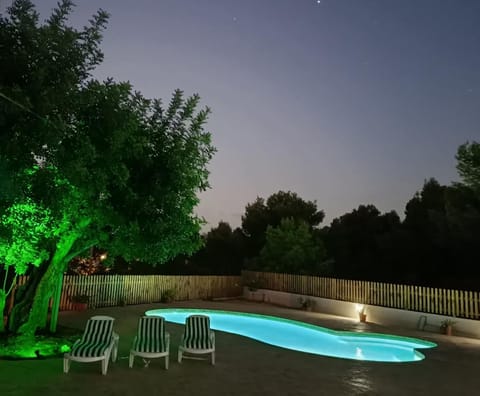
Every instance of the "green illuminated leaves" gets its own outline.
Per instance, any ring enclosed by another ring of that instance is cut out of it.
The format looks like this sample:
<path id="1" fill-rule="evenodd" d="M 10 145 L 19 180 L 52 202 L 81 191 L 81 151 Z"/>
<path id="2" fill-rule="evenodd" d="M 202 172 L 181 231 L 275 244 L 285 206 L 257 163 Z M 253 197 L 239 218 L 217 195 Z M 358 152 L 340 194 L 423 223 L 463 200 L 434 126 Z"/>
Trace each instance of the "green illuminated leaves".
<path id="1" fill-rule="evenodd" d="M 49 210 L 35 203 L 31 199 L 27 198 L 22 202 L 16 203 L 9 207 L 0 219 L 0 227 L 2 230 L 2 237 L 0 240 L 0 261 L 7 266 L 14 266 L 16 273 L 20 275 L 25 273 L 29 264 L 37 266 L 49 258 L 49 254 L 45 247 L 44 241 L 52 237 L 52 226 L 53 220 Z"/>

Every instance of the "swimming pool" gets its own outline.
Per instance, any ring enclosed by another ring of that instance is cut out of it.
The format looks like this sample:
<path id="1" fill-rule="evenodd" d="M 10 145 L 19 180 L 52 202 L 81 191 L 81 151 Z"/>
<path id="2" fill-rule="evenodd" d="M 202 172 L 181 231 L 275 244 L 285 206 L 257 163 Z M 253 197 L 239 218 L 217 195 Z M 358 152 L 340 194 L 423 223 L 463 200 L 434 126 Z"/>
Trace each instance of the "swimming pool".
<path id="1" fill-rule="evenodd" d="M 238 312 L 200 309 L 157 309 L 146 311 L 145 316 L 162 316 L 167 321 L 184 325 L 186 319 L 189 315 L 198 314 L 209 315 L 212 329 L 241 335 L 272 345 L 288 349 L 327 356 L 359 360 L 390 362 L 405 362 L 418 361 L 424 359 L 424 355 L 415 349 L 436 347 L 435 343 L 413 338 L 371 333 L 359 333 L 336 331 L 297 321 L 277 317 L 255 314 Z"/>

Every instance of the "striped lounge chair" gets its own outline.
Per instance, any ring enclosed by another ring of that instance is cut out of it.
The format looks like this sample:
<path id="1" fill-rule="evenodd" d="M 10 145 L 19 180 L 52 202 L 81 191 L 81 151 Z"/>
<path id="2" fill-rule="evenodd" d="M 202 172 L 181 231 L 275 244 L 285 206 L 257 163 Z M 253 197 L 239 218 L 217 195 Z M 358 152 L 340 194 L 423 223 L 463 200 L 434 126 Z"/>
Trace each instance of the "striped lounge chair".
<path id="1" fill-rule="evenodd" d="M 215 334 L 210 328 L 210 317 L 203 315 L 192 315 L 187 317 L 185 330 L 180 343 L 178 353 L 178 362 L 181 364 L 183 353 L 196 354 L 211 354 L 211 364 L 215 365 Z"/>
<path id="2" fill-rule="evenodd" d="M 64 354 L 64 373 L 68 373 L 70 368 L 71 361 L 86 362 L 102 361 L 102 374 L 106 376 L 109 360 L 112 356 L 112 362 L 116 360 L 118 344 L 118 336 L 113 331 L 114 318 L 106 316 L 98 316 L 88 319 L 82 338 L 76 341 L 69 353 Z"/>
<path id="3" fill-rule="evenodd" d="M 165 321 L 163 317 L 144 316 L 139 319 L 137 333 L 134 339 L 129 358 L 129 367 L 132 368 L 133 366 L 135 356 L 142 356 L 146 367 L 148 367 L 150 361 L 146 358 L 152 358 L 165 357 L 165 369 L 168 370 L 169 364 L 169 346 L 170 338 L 169 333 L 165 331 Z"/>

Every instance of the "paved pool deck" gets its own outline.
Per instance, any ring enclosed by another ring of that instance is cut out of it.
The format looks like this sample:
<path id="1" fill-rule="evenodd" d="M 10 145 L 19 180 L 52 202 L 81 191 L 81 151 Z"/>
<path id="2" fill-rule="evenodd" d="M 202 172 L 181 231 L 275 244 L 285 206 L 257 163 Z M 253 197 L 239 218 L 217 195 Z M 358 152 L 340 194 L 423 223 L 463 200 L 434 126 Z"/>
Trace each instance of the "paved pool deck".
<path id="1" fill-rule="evenodd" d="M 120 336 L 119 357 L 116 363 L 111 363 L 106 377 L 101 375 L 100 362 L 84 364 L 73 362 L 69 374 L 62 373 L 62 358 L 27 361 L 12 361 L 0 360 L 0 396 L 39 395 L 43 396 L 64 395 L 110 396 L 137 395 L 253 396 L 368 395 L 390 396 L 443 395 L 480 395 L 480 340 L 383 326 L 372 323 L 359 323 L 352 319 L 240 300 L 222 301 L 194 301 L 96 309 L 83 312 L 60 312 L 59 325 L 82 329 L 90 316 L 103 314 L 116 317 L 115 330 Z M 201 308 L 251 312 L 283 317 L 315 324 L 337 330 L 362 331 L 410 336 L 438 343 L 438 347 L 420 351 L 427 357 L 422 361 L 406 363 L 388 363 L 357 361 L 321 356 L 288 350 L 264 344 L 254 340 L 232 334 L 216 331 L 216 366 L 211 366 L 207 361 L 185 360 L 181 365 L 176 362 L 177 349 L 183 326 L 167 323 L 167 330 L 171 333 L 170 370 L 164 370 L 163 359 L 153 359 L 148 368 L 144 368 L 141 359 L 137 359 L 134 368 L 128 368 L 129 348 L 136 330 L 138 317 L 148 310 L 167 307 Z"/>

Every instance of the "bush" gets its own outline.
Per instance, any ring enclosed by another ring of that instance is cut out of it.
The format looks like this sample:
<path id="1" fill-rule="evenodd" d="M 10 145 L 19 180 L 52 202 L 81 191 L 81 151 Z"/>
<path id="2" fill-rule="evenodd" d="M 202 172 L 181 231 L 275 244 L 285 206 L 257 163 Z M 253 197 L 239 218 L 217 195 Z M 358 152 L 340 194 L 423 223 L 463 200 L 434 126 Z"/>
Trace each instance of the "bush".
<path id="1" fill-rule="evenodd" d="M 173 289 L 168 289 L 162 292 L 160 301 L 163 303 L 169 303 L 175 300 L 175 290 Z"/>
<path id="2" fill-rule="evenodd" d="M 262 289 L 265 285 L 265 279 L 260 277 L 250 277 L 246 279 L 245 279 L 242 286 L 246 286 L 250 291 L 255 291 L 259 289 Z"/>
<path id="3" fill-rule="evenodd" d="M 82 294 L 80 295 L 75 295 L 71 297 L 71 302 L 74 303 L 89 303 L 89 299 L 90 299 L 88 295 Z"/>

